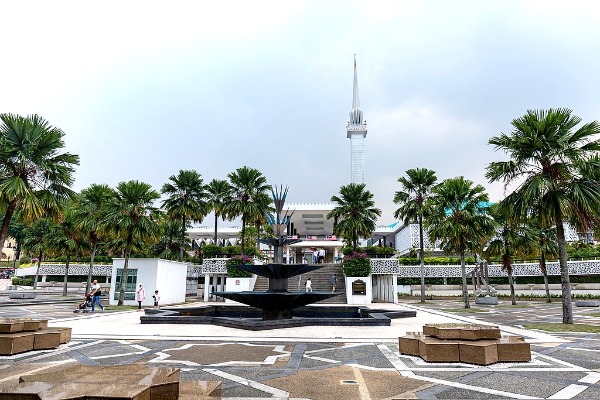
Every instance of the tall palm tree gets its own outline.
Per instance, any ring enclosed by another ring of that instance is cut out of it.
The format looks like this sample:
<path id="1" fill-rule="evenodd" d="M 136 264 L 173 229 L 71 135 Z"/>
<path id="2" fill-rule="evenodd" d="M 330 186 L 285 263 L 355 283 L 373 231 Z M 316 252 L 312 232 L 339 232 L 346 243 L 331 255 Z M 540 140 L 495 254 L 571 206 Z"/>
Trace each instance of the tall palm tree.
<path id="1" fill-rule="evenodd" d="M 467 284 L 465 260 L 465 252 L 476 243 L 480 241 L 481 237 L 490 234 L 493 229 L 492 221 L 487 214 L 487 207 L 488 197 L 483 186 L 475 184 L 461 176 L 455 178 L 447 179 L 432 189 L 433 195 L 429 200 L 431 209 L 431 213 L 424 223 L 426 230 L 433 241 L 439 240 L 443 249 L 450 252 L 458 252 L 460 256 L 462 279 L 462 289 L 465 308 L 470 308 Z"/>
<path id="2" fill-rule="evenodd" d="M 207 212 L 207 196 L 206 189 L 200 174 L 193 170 L 180 170 L 178 175 L 173 175 L 169 177 L 170 183 L 165 183 L 162 188 L 161 193 L 168 195 L 168 199 L 164 200 L 162 206 L 166 209 L 167 213 L 170 217 L 181 221 L 181 246 L 179 250 L 179 261 L 183 261 L 186 238 L 186 229 L 189 225 L 189 221 L 202 221 Z"/>
<path id="3" fill-rule="evenodd" d="M 79 164 L 79 156 L 62 151 L 64 146 L 63 131 L 51 125 L 39 115 L 20 116 L 13 114 L 0 114 L 0 203 L 6 205 L 0 228 L 0 254 L 3 249 L 11 220 L 16 210 L 21 210 L 24 217 L 32 221 L 60 208 L 60 204 L 63 200 L 73 197 L 74 193 L 70 188 L 74 180 L 75 166 Z"/>
<path id="4" fill-rule="evenodd" d="M 226 205 L 230 202 L 231 198 L 232 188 L 227 180 L 214 179 L 206 185 L 207 198 L 207 203 L 208 209 L 214 211 L 214 244 L 218 246 L 218 218 L 221 217 L 225 219 L 226 215 L 225 216 Z"/>
<path id="5" fill-rule="evenodd" d="M 103 236 L 103 220 L 107 211 L 107 207 L 114 194 L 113 189 L 104 184 L 93 184 L 83 190 L 78 198 L 79 202 L 75 211 L 75 222 L 77 229 L 81 231 L 86 235 L 91 246 L 90 265 L 87 278 L 86 287 L 86 294 L 90 290 L 94 265 L 95 256 L 98 249 L 99 243 Z"/>
<path id="6" fill-rule="evenodd" d="M 187 241 L 181 242 L 181 238 L 180 234 L 181 230 L 181 221 L 163 218 L 159 221 L 160 237 L 153 247 L 153 254 L 161 258 L 171 260 L 178 260 L 181 247 L 184 246 Z"/>
<path id="7" fill-rule="evenodd" d="M 275 208 L 271 205 L 273 202 L 273 198 L 266 193 L 261 193 L 256 196 L 257 209 L 261 211 L 254 214 L 250 217 L 254 222 L 254 227 L 256 231 L 256 250 L 259 251 L 260 249 L 260 240 L 261 234 L 265 229 L 265 227 L 269 226 L 267 221 L 266 214 L 275 212 Z"/>
<path id="8" fill-rule="evenodd" d="M 160 216 L 160 211 L 154 206 L 154 202 L 160 198 L 159 193 L 152 189 L 151 185 L 135 180 L 122 182 L 117 185 L 114 196 L 108 204 L 104 222 L 111 232 L 124 240 L 124 265 L 121 276 L 121 284 L 118 305 L 123 305 L 128 274 L 128 263 L 134 241 L 149 238 L 156 238 L 159 232 L 157 221 Z"/>
<path id="9" fill-rule="evenodd" d="M 37 283 L 39 276 L 39 271 L 42 260 L 48 247 L 48 239 L 47 237 L 54 225 L 51 219 L 46 217 L 43 217 L 38 219 L 26 227 L 24 233 L 23 247 L 29 252 L 37 256 L 37 265 L 33 288 L 37 288 Z"/>
<path id="10" fill-rule="evenodd" d="M 510 205 L 501 202 L 490 207 L 489 210 L 497 229 L 497 235 L 489 241 L 486 252 L 493 256 L 501 256 L 502 268 L 507 271 L 511 295 L 511 299 L 512 305 L 516 305 L 513 274 L 513 256 L 518 253 L 530 254 L 535 247 L 536 241 L 533 230 L 529 225 L 513 220 Z"/>
<path id="11" fill-rule="evenodd" d="M 403 220 L 407 225 L 416 220 L 419 226 L 420 260 L 421 288 L 421 303 L 425 302 L 424 254 L 423 219 L 427 213 L 426 204 L 428 198 L 430 197 L 432 188 L 436 184 L 437 178 L 434 171 L 424 168 L 408 169 L 406 172 L 407 177 L 401 177 L 397 180 L 402 186 L 401 190 L 396 192 L 393 201 L 400 206 L 394 213 L 394 217 Z"/>
<path id="12" fill-rule="evenodd" d="M 489 163 L 485 176 L 490 182 L 503 181 L 505 186 L 513 185 L 517 186 L 506 198 L 506 202 L 512 205 L 513 215 L 524 221 L 537 211 L 541 222 L 548 226 L 555 226 L 558 245 L 561 274 L 563 323 L 573 324 L 570 280 L 568 269 L 564 223 L 572 219 L 579 219 L 579 225 L 586 226 L 588 217 L 597 215 L 600 208 L 600 159 L 598 155 L 600 148 L 600 125 L 595 121 L 578 126 L 582 119 L 573 115 L 570 109 L 550 109 L 546 110 L 528 110 L 525 115 L 512 121 L 513 130 L 509 133 L 491 138 L 488 143 L 509 156 L 510 160 Z"/>
<path id="13" fill-rule="evenodd" d="M 67 296 L 68 279 L 69 269 L 71 257 L 78 249 L 82 245 L 81 240 L 80 232 L 77 230 L 75 220 L 75 203 L 65 205 L 63 216 L 60 222 L 53 227 L 48 234 L 48 247 L 59 255 L 66 254 L 65 272 L 63 282 L 63 296 Z"/>
<path id="14" fill-rule="evenodd" d="M 258 214 L 266 212 L 261 201 L 264 194 L 268 194 L 271 188 L 263 174 L 258 170 L 245 166 L 237 169 L 228 175 L 232 189 L 232 197 L 230 202 L 226 207 L 226 213 L 233 217 L 241 216 L 242 220 L 242 229 L 241 236 L 242 240 L 241 247 L 241 254 L 245 255 L 245 236 L 246 225 L 252 218 Z"/>
<path id="15" fill-rule="evenodd" d="M 327 218 L 336 220 L 337 224 L 334 227 L 334 233 L 343 237 L 350 242 L 353 249 L 358 248 L 358 242 L 361 237 L 369 237 L 376 228 L 376 220 L 381 214 L 381 210 L 375 207 L 372 193 L 365 189 L 365 184 L 350 183 L 341 187 L 339 196 L 335 195 L 331 197 L 331 201 L 337 204 L 332 211 L 328 213 Z"/>

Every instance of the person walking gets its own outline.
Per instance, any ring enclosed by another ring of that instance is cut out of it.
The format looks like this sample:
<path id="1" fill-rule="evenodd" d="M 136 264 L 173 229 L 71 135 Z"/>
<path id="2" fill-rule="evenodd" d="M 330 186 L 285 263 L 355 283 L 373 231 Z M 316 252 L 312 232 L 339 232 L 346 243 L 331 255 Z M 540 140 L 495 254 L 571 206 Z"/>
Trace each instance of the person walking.
<path id="1" fill-rule="evenodd" d="M 91 289 L 92 301 L 91 308 L 93 313 L 95 310 L 95 305 L 96 305 L 101 308 L 102 311 L 104 311 L 104 306 L 102 306 L 101 301 L 101 297 L 102 293 L 100 284 L 95 280 L 94 279 Z"/>
<path id="2" fill-rule="evenodd" d="M 142 284 L 139 284 L 139 286 L 137 290 L 136 291 L 136 300 L 138 303 L 138 312 L 142 311 L 142 303 L 145 298 L 145 290 Z"/>
<path id="3" fill-rule="evenodd" d="M 335 273 L 333 273 L 330 279 L 332 286 L 332 292 L 335 292 L 336 290 L 337 281 L 337 277 Z"/>
<path id="4" fill-rule="evenodd" d="M 312 262 L 313 264 L 317 264 L 318 262 L 318 249 L 315 249 L 312 254 Z"/>
<path id="5" fill-rule="evenodd" d="M 306 285 L 306 290 L 304 291 L 308 292 L 312 292 L 312 283 L 311 278 L 307 278 Z"/>
<path id="6" fill-rule="evenodd" d="M 158 290 L 155 290 L 154 295 L 152 297 L 154 301 L 154 308 L 160 308 L 159 305 L 160 297 L 158 293 Z"/>
<path id="7" fill-rule="evenodd" d="M 320 248 L 318 252 L 318 262 L 319 264 L 323 264 L 325 259 L 325 255 L 326 253 L 324 248 Z"/>

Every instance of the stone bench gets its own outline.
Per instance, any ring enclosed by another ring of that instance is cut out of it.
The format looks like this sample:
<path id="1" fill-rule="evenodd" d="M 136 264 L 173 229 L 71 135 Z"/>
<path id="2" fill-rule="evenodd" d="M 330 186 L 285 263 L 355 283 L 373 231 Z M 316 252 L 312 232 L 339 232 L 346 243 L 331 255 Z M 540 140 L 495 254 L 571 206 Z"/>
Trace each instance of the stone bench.
<path id="1" fill-rule="evenodd" d="M 600 305 L 600 301 L 594 300 L 576 300 L 575 305 L 578 307 L 599 307 Z"/>
<path id="2" fill-rule="evenodd" d="M 137 364 L 114 366 L 88 366 L 84 365 L 70 366 L 58 371 L 47 373 L 40 373 L 21 376 L 18 383 L 0 388 L 0 399 L 28 398 L 47 399 L 70 398 L 79 398 L 126 399 L 135 400 L 148 399 L 152 400 L 173 399 L 220 399 L 222 395 L 222 383 L 218 381 L 188 381 L 180 382 L 180 370 L 176 368 L 146 368 Z"/>
<path id="3" fill-rule="evenodd" d="M 487 365 L 499 362 L 527 362 L 531 360 L 530 345 L 520 336 L 502 337 L 498 327 L 472 324 L 428 324 L 423 327 L 423 334 L 415 333 L 409 333 L 405 336 L 399 338 L 399 349 L 401 354 L 406 354 L 423 358 L 426 362 L 462 362 L 480 365 Z"/>
<path id="4" fill-rule="evenodd" d="M 67 343 L 71 338 L 71 328 L 47 328 L 48 320 L 40 320 L 24 318 L 16 318 L 14 319 L 0 319 L 0 355 L 12 355 L 34 350 L 43 350 L 57 348 L 63 343 Z"/>
<path id="5" fill-rule="evenodd" d="M 7 296 L 11 299 L 34 299 L 36 298 L 36 294 L 31 292 L 9 292 L 9 296 Z"/>

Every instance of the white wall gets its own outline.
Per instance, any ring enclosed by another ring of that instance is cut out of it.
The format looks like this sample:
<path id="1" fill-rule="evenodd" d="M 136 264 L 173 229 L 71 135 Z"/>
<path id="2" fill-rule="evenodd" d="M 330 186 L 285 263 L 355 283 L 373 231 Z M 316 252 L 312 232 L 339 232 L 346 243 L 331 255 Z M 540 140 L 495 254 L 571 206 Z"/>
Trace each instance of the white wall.
<path id="1" fill-rule="evenodd" d="M 345 277 L 346 285 L 346 289 L 347 305 L 367 305 L 372 303 L 372 295 L 373 297 L 372 288 L 372 281 L 370 276 L 368 277 Z M 358 280 L 363 280 L 366 284 L 366 295 L 352 295 L 352 283 Z"/>
<path id="2" fill-rule="evenodd" d="M 146 297 L 142 304 L 144 306 L 153 306 L 153 301 L 152 296 L 155 290 L 159 290 L 160 300 L 161 305 L 180 303 L 185 302 L 187 267 L 187 263 L 171 261 L 154 258 L 131 258 L 128 263 L 128 269 L 137 269 L 137 280 L 136 289 L 140 283 L 144 285 Z M 110 298 L 109 304 L 114 305 L 118 303 L 114 298 L 117 269 L 122 269 L 124 265 L 124 258 L 113 259 L 113 266 L 111 283 Z M 137 305 L 137 301 L 133 300 L 125 300 L 124 304 L 129 305 Z"/>

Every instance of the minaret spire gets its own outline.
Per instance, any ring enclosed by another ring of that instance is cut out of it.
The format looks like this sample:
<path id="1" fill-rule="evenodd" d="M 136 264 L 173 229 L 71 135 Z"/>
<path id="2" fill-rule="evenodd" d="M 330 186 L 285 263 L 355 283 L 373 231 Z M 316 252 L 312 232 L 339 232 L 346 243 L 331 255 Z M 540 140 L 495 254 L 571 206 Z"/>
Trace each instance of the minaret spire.
<path id="1" fill-rule="evenodd" d="M 360 104 L 357 73 L 356 54 L 354 54 L 354 69 L 353 92 L 352 108 L 349 115 L 350 119 L 347 126 L 347 136 L 350 140 L 351 148 L 351 183 L 364 183 L 365 160 L 364 141 L 367 131 L 366 121 L 363 120 L 363 113 L 360 108 Z"/>

